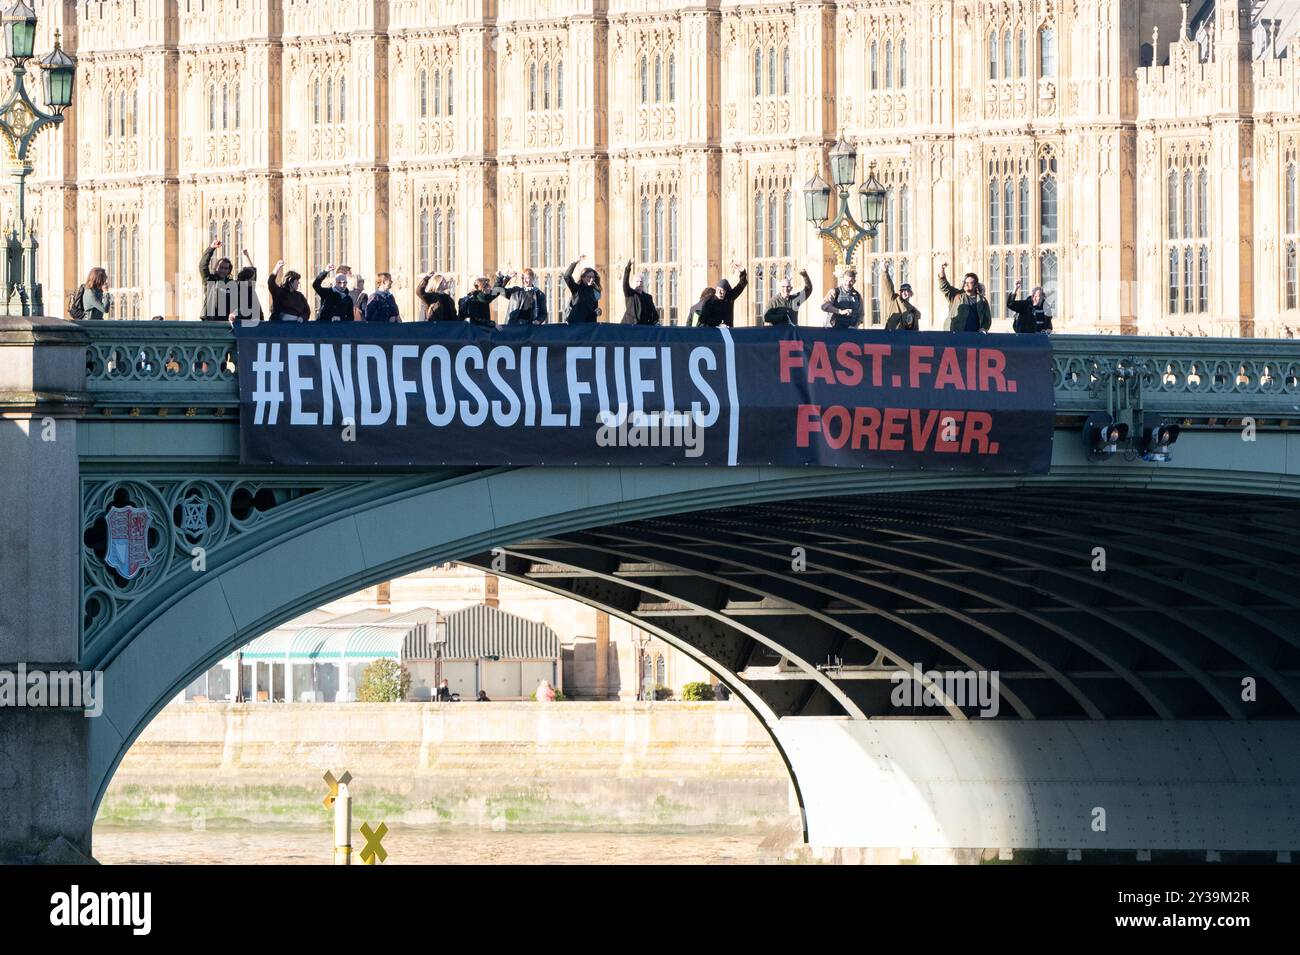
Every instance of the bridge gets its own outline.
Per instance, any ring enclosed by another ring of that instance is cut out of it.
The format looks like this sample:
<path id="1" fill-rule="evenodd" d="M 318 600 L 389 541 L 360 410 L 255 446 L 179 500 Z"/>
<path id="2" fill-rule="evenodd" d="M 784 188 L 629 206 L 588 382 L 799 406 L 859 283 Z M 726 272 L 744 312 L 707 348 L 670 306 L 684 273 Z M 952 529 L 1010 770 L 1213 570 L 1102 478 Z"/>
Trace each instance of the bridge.
<path id="1" fill-rule="evenodd" d="M 1300 847 L 1300 521 L 1300 345 L 1287 341 L 1055 336 L 1056 425 L 1050 473 L 1034 476 L 804 468 L 383 468 L 340 470 L 240 466 L 238 394 L 230 329 L 195 323 L 72 322 L 0 318 L 0 666 L 102 671 L 104 713 L 90 720 L 77 710 L 0 708 L 0 857 L 31 852 L 60 834 L 89 852 L 93 814 L 122 756 L 154 715 L 200 672 L 269 628 L 355 590 L 440 562 L 461 561 L 574 598 L 650 631 L 713 671 L 765 726 L 786 762 L 802 808 L 806 838 L 814 847 L 1242 851 L 1271 853 Z M 1091 461 L 1080 434 L 1089 415 L 1129 403 L 1182 428 L 1167 463 L 1123 453 Z M 149 510 L 151 563 L 128 581 L 106 564 L 106 511 L 128 504 Z M 997 712 L 928 674 L 997 672 Z M 931 692 L 897 699 L 895 673 L 922 670 Z"/>

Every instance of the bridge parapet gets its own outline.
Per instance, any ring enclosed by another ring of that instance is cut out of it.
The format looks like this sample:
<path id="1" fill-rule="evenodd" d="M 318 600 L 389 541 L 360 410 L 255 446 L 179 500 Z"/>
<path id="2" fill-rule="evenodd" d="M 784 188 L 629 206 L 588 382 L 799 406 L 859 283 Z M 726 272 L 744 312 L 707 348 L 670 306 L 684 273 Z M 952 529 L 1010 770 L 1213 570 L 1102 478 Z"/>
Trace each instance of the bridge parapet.
<path id="1" fill-rule="evenodd" d="M 1131 389 L 1139 383 L 1144 410 L 1196 418 L 1234 418 L 1250 415 L 1286 420 L 1300 420 L 1300 341 L 1269 339 L 1200 339 L 1125 336 L 1119 337 L 1054 335 L 1053 369 L 1057 411 L 1063 415 L 1086 414 L 1106 406 L 1108 392 L 1118 379 Z M 225 324 L 188 322 L 109 322 L 82 323 L 87 336 L 87 387 L 94 415 L 112 414 L 117 408 L 142 417 L 167 416 L 180 408 L 189 417 L 227 417 L 239 407 L 233 332 Z"/>

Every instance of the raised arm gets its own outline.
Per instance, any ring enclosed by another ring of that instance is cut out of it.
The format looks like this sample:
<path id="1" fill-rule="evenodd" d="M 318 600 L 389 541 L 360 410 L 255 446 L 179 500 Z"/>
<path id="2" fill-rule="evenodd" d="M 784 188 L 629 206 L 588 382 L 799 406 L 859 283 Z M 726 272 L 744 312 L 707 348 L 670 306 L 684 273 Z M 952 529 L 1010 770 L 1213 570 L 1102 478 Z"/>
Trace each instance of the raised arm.
<path id="1" fill-rule="evenodd" d="M 737 282 L 727 293 L 726 298 L 728 302 L 737 300 L 747 287 L 748 281 L 747 272 L 743 267 L 739 267 L 739 278 Z"/>
<path id="2" fill-rule="evenodd" d="M 795 295 L 792 304 L 795 309 L 800 307 L 811 297 L 813 290 L 812 280 L 806 270 L 800 270 L 800 274 L 804 281 L 803 289 Z"/>
<path id="3" fill-rule="evenodd" d="M 200 278 L 205 283 L 215 278 L 210 271 L 210 263 L 216 251 L 220 246 L 220 241 L 215 241 L 204 250 L 199 261 Z"/>
<path id="4" fill-rule="evenodd" d="M 882 299 L 893 301 L 898 298 L 897 291 L 890 273 L 889 269 L 882 269 L 881 278 L 881 282 L 883 293 Z"/>
<path id="5" fill-rule="evenodd" d="M 415 293 L 419 299 L 427 304 L 431 304 L 432 294 L 427 291 L 427 284 L 432 277 L 432 273 L 427 273 L 420 278 L 415 289 Z"/>
<path id="6" fill-rule="evenodd" d="M 563 278 L 571 293 L 576 293 L 579 287 L 578 283 L 573 279 L 573 274 L 577 266 L 584 256 L 581 256 L 572 262 L 563 273 Z"/>
<path id="7" fill-rule="evenodd" d="M 625 265 L 622 278 L 622 286 L 625 297 L 629 298 L 634 294 L 630 284 L 630 276 L 633 262 L 629 259 Z"/>
<path id="8" fill-rule="evenodd" d="M 319 273 L 314 280 L 312 284 L 313 290 L 319 295 L 323 297 L 326 293 L 323 283 L 324 278 L 329 274 L 331 270 L 327 268 Z"/>

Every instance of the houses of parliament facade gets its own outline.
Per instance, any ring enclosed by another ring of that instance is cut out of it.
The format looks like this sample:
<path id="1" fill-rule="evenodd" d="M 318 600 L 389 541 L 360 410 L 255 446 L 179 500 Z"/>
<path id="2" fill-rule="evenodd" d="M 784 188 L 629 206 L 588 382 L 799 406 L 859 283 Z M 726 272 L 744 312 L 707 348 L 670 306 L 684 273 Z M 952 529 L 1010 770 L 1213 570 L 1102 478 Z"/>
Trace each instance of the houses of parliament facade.
<path id="1" fill-rule="evenodd" d="M 76 94 L 62 129 L 41 138 L 28 201 L 48 310 L 56 311 L 93 265 L 107 268 L 118 318 L 197 318 L 201 311 L 200 252 L 219 237 L 232 255 L 247 247 L 264 278 L 276 259 L 305 275 L 342 262 L 367 279 L 389 270 L 405 318 L 416 314 L 415 281 L 428 270 L 448 274 L 462 294 L 477 275 L 532 266 L 558 309 L 561 270 L 581 253 L 593 258 L 606 283 L 606 321 L 623 314 L 617 280 L 627 259 L 646 271 L 665 320 L 682 324 L 701 290 L 742 263 L 751 277 L 736 320 L 753 324 L 780 278 L 807 269 L 821 297 L 839 262 L 805 219 L 802 187 L 815 173 L 830 179 L 825 154 L 841 135 L 858 148 L 858 183 L 873 169 L 886 190 L 886 219 L 853 260 L 868 299 L 867 324 L 884 322 L 877 281 L 882 269 L 915 285 L 925 328 L 947 327 L 935 274 L 977 272 L 991 293 L 997 331 L 1011 327 L 1002 301 L 1016 282 L 1047 287 L 1061 332 L 1287 336 L 1300 327 L 1300 0 L 470 0 L 40 0 L 38 50 L 49 49 L 56 27 L 78 62 Z M 813 301 L 801 320 L 821 324 Z"/>

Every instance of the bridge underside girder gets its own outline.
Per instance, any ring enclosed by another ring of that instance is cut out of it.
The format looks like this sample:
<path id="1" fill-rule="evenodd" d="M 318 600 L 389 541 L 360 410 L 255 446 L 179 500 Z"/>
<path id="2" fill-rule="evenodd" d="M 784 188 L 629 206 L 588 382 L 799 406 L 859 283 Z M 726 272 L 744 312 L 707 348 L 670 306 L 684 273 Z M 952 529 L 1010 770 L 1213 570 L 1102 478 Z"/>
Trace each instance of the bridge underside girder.
<path id="1" fill-rule="evenodd" d="M 843 715 L 858 717 L 975 716 L 980 705 L 944 700 L 942 710 L 893 705 L 891 678 L 900 669 L 998 671 L 1002 719 L 1268 719 L 1300 716 L 1300 638 L 1290 623 L 1300 606 L 1300 546 L 1294 510 L 1288 503 L 1243 496 L 1037 488 L 970 491 L 947 495 L 905 493 L 754 504 L 640 521 L 520 542 L 509 547 L 508 574 L 609 609 L 650 629 L 671 634 L 732 673 L 780 716 Z M 482 554 L 468 561 L 489 569 L 492 555 Z"/>

